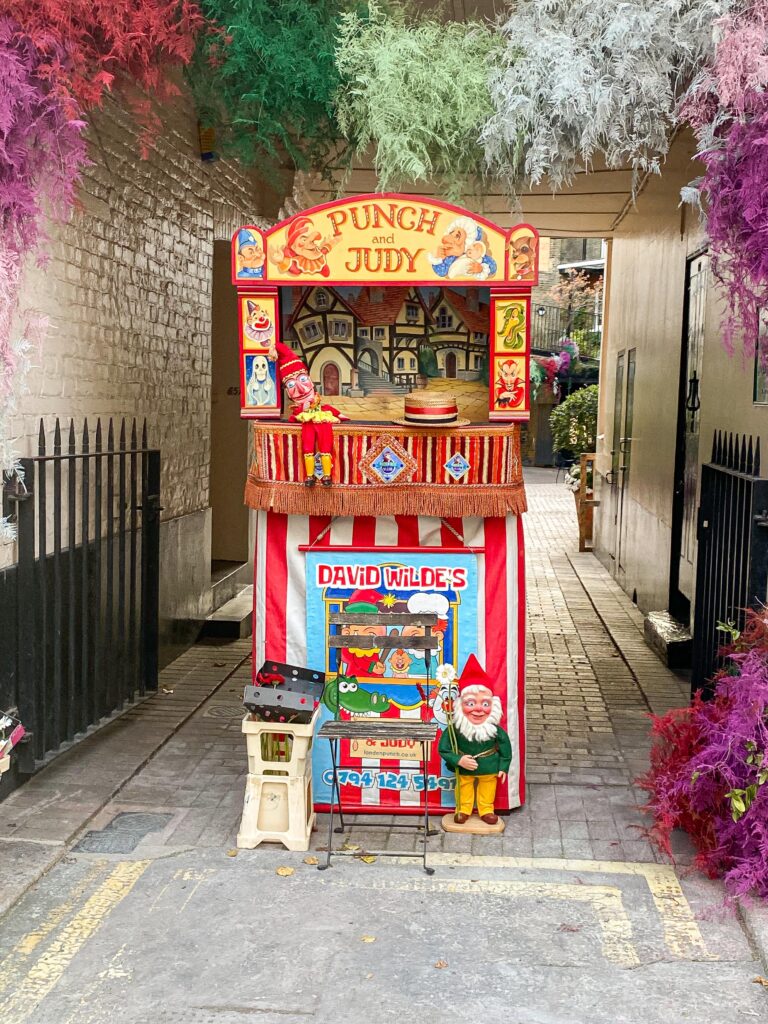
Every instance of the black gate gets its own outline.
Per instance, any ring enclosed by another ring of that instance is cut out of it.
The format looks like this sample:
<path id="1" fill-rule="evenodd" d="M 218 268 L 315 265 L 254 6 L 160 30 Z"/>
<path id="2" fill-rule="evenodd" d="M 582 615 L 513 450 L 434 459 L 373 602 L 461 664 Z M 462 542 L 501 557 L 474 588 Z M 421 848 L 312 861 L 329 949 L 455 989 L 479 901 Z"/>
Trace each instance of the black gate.
<path id="1" fill-rule="evenodd" d="M 718 648 L 728 639 L 718 628 L 718 623 L 734 623 L 737 629 L 743 626 L 745 608 L 765 602 L 768 583 L 768 480 L 760 480 L 760 440 L 715 432 L 711 462 L 702 466 L 700 501 L 697 530 L 697 552 L 692 674 L 692 690 L 702 689 L 707 696 L 712 692 L 711 677 L 720 666 Z"/>
<path id="2" fill-rule="evenodd" d="M 16 564 L 0 572 L 0 711 L 15 708 L 30 735 L 14 759 L 18 772 L 30 773 L 59 749 L 149 690 L 156 689 L 158 674 L 158 595 L 160 452 L 147 446 L 146 422 L 139 441 L 135 420 L 127 438 L 125 419 L 120 424 L 117 440 L 111 419 L 104 436 L 100 420 L 92 437 L 86 420 L 81 433 L 79 451 L 74 423 L 70 422 L 64 445 L 58 420 L 55 427 L 52 452 L 47 451 L 46 434 L 41 420 L 37 457 L 21 459 L 23 477 L 7 483 L 3 495 L 4 514 L 12 517 L 18 531 Z"/>

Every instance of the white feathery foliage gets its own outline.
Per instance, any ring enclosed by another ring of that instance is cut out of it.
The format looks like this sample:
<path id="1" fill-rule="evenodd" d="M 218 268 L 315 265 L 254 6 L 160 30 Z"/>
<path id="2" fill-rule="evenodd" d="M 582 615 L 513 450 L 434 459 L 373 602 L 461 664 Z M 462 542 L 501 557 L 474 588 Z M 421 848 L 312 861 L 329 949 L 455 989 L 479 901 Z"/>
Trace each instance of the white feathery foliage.
<path id="1" fill-rule="evenodd" d="M 488 166 L 512 188 L 526 180 L 537 183 L 546 177 L 554 190 L 568 184 L 577 170 L 588 167 L 600 155 L 610 169 L 629 165 L 635 172 L 658 171 L 661 158 L 666 154 L 675 124 L 677 103 L 714 47 L 713 22 L 734 5 L 728 0 L 521 0 L 500 27 L 507 44 L 489 82 L 494 112 L 481 132 Z"/>

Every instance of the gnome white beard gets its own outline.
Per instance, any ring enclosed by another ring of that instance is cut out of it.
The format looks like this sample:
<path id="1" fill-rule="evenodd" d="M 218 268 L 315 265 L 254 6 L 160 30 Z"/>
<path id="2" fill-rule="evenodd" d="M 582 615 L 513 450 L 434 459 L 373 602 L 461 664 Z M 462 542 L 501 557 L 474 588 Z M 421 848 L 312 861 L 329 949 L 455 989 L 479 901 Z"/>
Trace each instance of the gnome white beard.
<path id="1" fill-rule="evenodd" d="M 492 709 L 487 719 L 481 724 L 472 723 L 465 715 L 462 708 L 460 699 L 454 704 L 453 717 L 454 725 L 458 732 L 467 739 L 474 742 L 489 740 L 496 736 L 497 729 L 501 721 L 503 711 L 500 698 L 494 695 L 492 701 Z"/>

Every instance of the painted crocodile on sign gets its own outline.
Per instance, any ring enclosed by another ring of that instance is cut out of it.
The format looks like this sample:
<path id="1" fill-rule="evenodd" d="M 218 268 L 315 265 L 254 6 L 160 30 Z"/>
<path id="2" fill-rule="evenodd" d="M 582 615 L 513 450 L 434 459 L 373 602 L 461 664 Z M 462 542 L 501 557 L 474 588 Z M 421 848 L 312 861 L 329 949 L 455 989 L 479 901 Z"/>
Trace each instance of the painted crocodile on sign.
<path id="1" fill-rule="evenodd" d="M 403 704 L 379 692 L 361 688 L 356 678 L 340 674 L 326 681 L 321 703 L 335 716 L 339 710 L 343 710 L 356 717 L 372 717 L 381 715 L 394 706 L 402 710 L 410 710 L 418 707 L 424 702 L 420 700 L 413 704 Z"/>

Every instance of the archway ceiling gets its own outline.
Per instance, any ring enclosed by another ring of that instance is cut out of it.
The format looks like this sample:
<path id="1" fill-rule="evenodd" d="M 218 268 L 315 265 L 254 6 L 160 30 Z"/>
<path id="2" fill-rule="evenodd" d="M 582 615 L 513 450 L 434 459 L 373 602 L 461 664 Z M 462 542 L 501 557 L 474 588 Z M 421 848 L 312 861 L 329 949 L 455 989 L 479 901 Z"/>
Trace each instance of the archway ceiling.
<path id="1" fill-rule="evenodd" d="M 545 183 L 528 188 L 519 195 L 519 206 L 512 208 L 508 197 L 501 186 L 490 186 L 482 196 L 466 195 L 459 204 L 484 215 L 503 228 L 522 221 L 533 224 L 542 235 L 556 237 L 611 237 L 621 219 L 632 203 L 632 172 L 628 169 L 611 169 L 597 165 L 588 171 L 577 172 L 572 184 L 556 193 Z M 344 194 L 348 197 L 377 191 L 376 175 L 371 163 L 363 160 L 351 173 Z M 333 198 L 332 190 L 319 178 L 303 175 L 297 184 L 307 207 L 319 204 Z M 434 198 L 446 198 L 429 185 L 419 183 L 399 188 L 400 192 Z"/>

